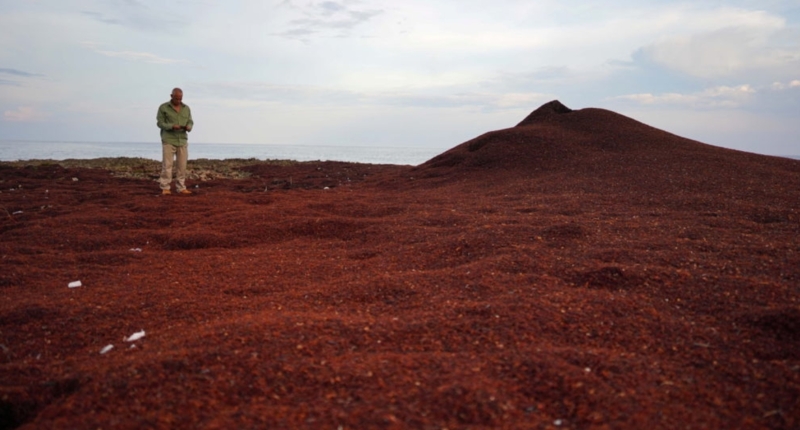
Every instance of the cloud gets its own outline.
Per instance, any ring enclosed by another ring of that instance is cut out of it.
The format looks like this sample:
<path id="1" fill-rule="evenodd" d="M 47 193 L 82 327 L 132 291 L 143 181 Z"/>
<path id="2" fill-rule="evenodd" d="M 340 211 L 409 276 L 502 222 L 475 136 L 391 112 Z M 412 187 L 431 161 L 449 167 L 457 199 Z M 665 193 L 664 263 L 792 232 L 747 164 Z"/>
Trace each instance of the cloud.
<path id="1" fill-rule="evenodd" d="M 322 15 L 326 16 L 330 16 L 338 12 L 342 12 L 346 10 L 345 6 L 335 2 L 331 1 L 325 1 L 318 5 Z"/>
<path id="2" fill-rule="evenodd" d="M 800 88 L 800 80 L 793 80 L 791 81 L 786 83 L 780 82 L 775 82 L 771 85 L 771 89 L 780 91 L 781 90 L 791 89 L 796 88 Z"/>
<path id="3" fill-rule="evenodd" d="M 544 102 L 553 99 L 551 95 L 536 93 L 507 93 L 493 96 L 492 104 L 499 109 L 532 108 L 538 106 Z"/>
<path id="4" fill-rule="evenodd" d="M 358 10 L 349 6 L 344 2 L 326 1 L 318 3 L 312 3 L 302 6 L 298 6 L 291 2 L 286 1 L 281 4 L 292 7 L 304 17 L 295 19 L 289 21 L 287 30 L 272 34 L 274 35 L 307 42 L 310 36 L 316 34 L 332 34 L 338 37 L 347 37 L 353 29 L 385 11 L 378 9 L 370 9 Z"/>
<path id="5" fill-rule="evenodd" d="M 5 121 L 14 122 L 30 122 L 39 120 L 45 117 L 39 112 L 35 109 L 31 107 L 22 106 L 14 110 L 8 110 L 4 112 L 3 117 Z"/>
<path id="6" fill-rule="evenodd" d="M 187 63 L 186 60 L 166 58 L 149 52 L 123 51 L 111 51 L 98 48 L 95 44 L 86 42 L 82 44 L 95 52 L 104 56 L 115 58 L 119 58 L 130 61 L 147 63 L 152 64 L 178 64 Z"/>
<path id="7" fill-rule="evenodd" d="M 573 86 L 590 81 L 599 80 L 606 76 L 606 72 L 597 70 L 583 71 L 564 66 L 547 66 L 526 72 L 500 72 L 485 82 L 485 85 L 505 91 L 531 90 L 537 88 L 548 88 L 568 86 Z"/>
<path id="8" fill-rule="evenodd" d="M 246 105 L 250 105 L 254 102 L 259 102 L 281 104 L 302 104 L 306 103 L 319 104 L 350 104 L 358 102 L 362 96 L 358 93 L 353 91 L 321 87 L 293 85 L 283 85 L 255 82 L 217 82 L 204 84 L 195 84 L 196 91 L 203 95 L 223 100 L 233 100 L 245 102 Z"/>
<path id="9" fill-rule="evenodd" d="M 82 11 L 81 14 L 88 17 L 100 22 L 107 24 L 118 25 L 122 25 L 125 23 L 120 19 L 108 17 L 102 13 L 98 12 L 88 11 Z"/>
<path id="10" fill-rule="evenodd" d="M 28 72 L 16 69 L 8 68 L 0 68 L 0 76 L 5 75 L 12 76 L 8 79 L 0 77 L 0 86 L 13 86 L 18 87 L 22 85 L 20 79 L 41 77 L 45 76 L 41 74 Z"/>
<path id="11" fill-rule="evenodd" d="M 675 35 L 664 38 L 642 48 L 634 54 L 635 58 L 657 64 L 663 67 L 695 77 L 705 79 L 740 76 L 746 73 L 754 71 L 797 70 L 800 65 L 800 45 L 795 41 L 786 43 L 787 26 L 785 19 L 761 11 L 721 10 L 720 14 L 726 14 L 729 18 L 729 22 L 696 33 Z"/>
<path id="12" fill-rule="evenodd" d="M 40 77 L 44 75 L 28 72 L 15 69 L 7 68 L 0 68 L 0 74 L 6 74 L 15 76 L 26 77 Z"/>
<path id="13" fill-rule="evenodd" d="M 229 82 L 200 85 L 196 85 L 197 90 L 208 97 L 214 98 L 227 105 L 245 107 L 251 107 L 258 104 L 329 106 L 351 107 L 360 106 L 385 106 L 431 108 L 471 108 L 489 111 L 524 108 L 526 109 L 552 99 L 552 95 L 533 92 L 510 92 L 502 93 L 471 91 L 450 91 L 440 88 L 430 88 L 413 91 L 356 91 L 323 87 L 280 85 L 257 83 L 237 83 Z"/>
<path id="14" fill-rule="evenodd" d="M 614 97 L 613 99 L 629 101 L 645 105 L 682 105 L 697 108 L 731 108 L 738 107 L 746 103 L 757 91 L 749 85 L 741 85 L 736 87 L 722 86 L 707 89 L 703 91 L 688 94 L 674 93 L 667 93 L 656 95 L 649 93 L 643 93 L 626 95 Z"/>
<path id="15" fill-rule="evenodd" d="M 450 94 L 431 95 L 418 93 L 400 92 L 393 93 L 375 93 L 369 95 L 369 100 L 376 104 L 380 104 L 407 107 L 434 108 L 474 108 L 486 111 L 493 111 L 511 109 L 530 108 L 550 99 L 553 96 L 537 93 L 500 93 L 478 92 L 465 92 Z"/>
<path id="16" fill-rule="evenodd" d="M 80 14 L 101 23 L 147 31 L 175 32 L 176 28 L 184 26 L 184 20 L 180 18 L 184 13 L 181 5 L 173 2 L 159 3 L 158 10 L 154 10 L 141 2 L 133 0 L 123 0 L 125 1 L 107 2 L 97 6 L 105 6 L 104 10 L 81 10 Z"/>
<path id="17" fill-rule="evenodd" d="M 119 58 L 131 61 L 139 61 L 154 64 L 168 64 L 185 63 L 185 60 L 181 60 L 165 58 L 154 54 L 145 52 L 123 51 L 108 51 L 98 50 L 97 53 L 110 57 Z"/>
<path id="18" fill-rule="evenodd" d="M 540 83 L 560 82 L 566 79 L 568 80 L 574 77 L 574 73 L 568 67 L 562 66 L 545 66 L 547 67 L 542 67 L 534 71 L 516 76 L 516 80 L 529 81 Z M 508 78 L 515 78 L 508 75 Z"/>

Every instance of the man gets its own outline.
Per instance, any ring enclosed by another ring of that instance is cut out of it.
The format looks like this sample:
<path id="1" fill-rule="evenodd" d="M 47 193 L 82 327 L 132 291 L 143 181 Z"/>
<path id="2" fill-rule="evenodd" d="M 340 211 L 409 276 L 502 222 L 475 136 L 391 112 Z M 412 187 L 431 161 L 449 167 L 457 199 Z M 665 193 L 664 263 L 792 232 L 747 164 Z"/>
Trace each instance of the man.
<path id="1" fill-rule="evenodd" d="M 157 115 L 157 124 L 161 131 L 162 151 L 162 168 L 159 181 L 163 196 L 171 194 L 173 160 L 177 160 L 177 175 L 176 192 L 180 194 L 193 194 L 186 187 L 185 182 L 188 153 L 188 134 L 194 126 L 189 106 L 182 103 L 183 91 L 179 88 L 173 88 L 171 95 L 171 100 L 160 105 Z"/>

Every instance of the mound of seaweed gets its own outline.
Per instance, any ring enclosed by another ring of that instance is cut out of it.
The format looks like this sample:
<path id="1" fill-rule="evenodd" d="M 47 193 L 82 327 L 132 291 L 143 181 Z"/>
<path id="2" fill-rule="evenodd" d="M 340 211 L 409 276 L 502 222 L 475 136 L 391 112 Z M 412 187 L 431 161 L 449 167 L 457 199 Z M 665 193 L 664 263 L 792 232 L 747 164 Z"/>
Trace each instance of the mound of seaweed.
<path id="1" fill-rule="evenodd" d="M 557 100 L 552 101 L 547 103 L 535 110 L 516 126 L 519 127 L 535 124 L 554 116 L 574 112 Z"/>
<path id="2" fill-rule="evenodd" d="M 798 163 L 793 160 L 754 154 L 717 147 L 678 136 L 609 110 L 594 108 L 572 110 L 555 100 L 536 109 L 515 127 L 489 132 L 461 144 L 416 167 L 413 174 L 418 178 L 436 178 L 437 184 L 455 181 L 518 179 L 527 179 L 552 175 L 597 179 L 604 178 L 606 186 L 636 187 L 646 186 L 649 190 L 670 191 L 703 188 L 710 182 L 722 181 L 741 191 L 760 181 L 775 178 L 774 170 L 797 172 Z"/>
<path id="3" fill-rule="evenodd" d="M 453 148 L 419 166 L 419 170 L 438 169 L 444 167 L 494 169 L 523 169 L 531 172 L 572 167 L 589 167 L 609 153 L 616 157 L 645 152 L 652 154 L 679 151 L 708 151 L 707 145 L 685 139 L 642 123 L 620 114 L 603 109 L 589 108 L 573 111 L 557 101 L 552 101 L 535 110 L 515 127 L 486 133 Z"/>

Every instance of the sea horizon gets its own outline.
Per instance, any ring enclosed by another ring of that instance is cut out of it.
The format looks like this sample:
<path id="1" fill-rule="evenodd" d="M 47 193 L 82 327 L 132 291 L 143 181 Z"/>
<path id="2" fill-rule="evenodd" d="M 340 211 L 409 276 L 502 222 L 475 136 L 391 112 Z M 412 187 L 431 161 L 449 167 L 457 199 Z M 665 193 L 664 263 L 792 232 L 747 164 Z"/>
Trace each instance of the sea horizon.
<path id="1" fill-rule="evenodd" d="M 334 161 L 376 164 L 418 165 L 450 149 L 419 146 L 377 146 L 333 145 L 236 143 L 221 143 L 191 142 L 189 146 L 189 159 L 242 159 L 312 161 Z M 87 141 L 56 141 L 16 139 L 14 140 L 0 140 L 0 162 L 38 160 L 55 160 L 128 157 L 161 160 L 161 150 L 159 142 L 109 142 Z M 800 154 L 790 155 L 759 154 L 769 156 L 800 160 Z"/>
<path id="2" fill-rule="evenodd" d="M 313 161 L 336 161 L 378 164 L 418 165 L 449 149 L 414 146 L 362 146 L 283 144 L 227 143 L 202 143 L 190 142 L 189 147 L 189 159 L 243 159 Z M 143 158 L 157 160 L 161 160 L 161 147 L 159 142 L 112 142 L 24 140 L 0 140 L 0 161 L 53 160 L 84 159 L 122 157 Z"/>

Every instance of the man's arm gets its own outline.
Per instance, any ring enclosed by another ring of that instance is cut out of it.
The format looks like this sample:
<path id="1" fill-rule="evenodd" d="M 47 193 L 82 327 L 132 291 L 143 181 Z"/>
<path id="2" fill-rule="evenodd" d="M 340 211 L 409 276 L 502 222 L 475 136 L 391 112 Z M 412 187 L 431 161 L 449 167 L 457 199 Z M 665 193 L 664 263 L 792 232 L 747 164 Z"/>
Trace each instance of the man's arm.
<path id="1" fill-rule="evenodd" d="M 185 126 L 185 129 L 188 133 L 193 127 L 193 121 L 191 113 L 191 109 L 187 106 L 184 107 L 187 111 L 188 116 L 188 120 Z"/>
<path id="2" fill-rule="evenodd" d="M 157 113 L 157 125 L 160 129 L 165 130 L 173 130 L 173 124 L 169 122 L 169 120 L 166 112 L 164 111 L 163 106 L 160 106 Z"/>

